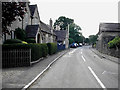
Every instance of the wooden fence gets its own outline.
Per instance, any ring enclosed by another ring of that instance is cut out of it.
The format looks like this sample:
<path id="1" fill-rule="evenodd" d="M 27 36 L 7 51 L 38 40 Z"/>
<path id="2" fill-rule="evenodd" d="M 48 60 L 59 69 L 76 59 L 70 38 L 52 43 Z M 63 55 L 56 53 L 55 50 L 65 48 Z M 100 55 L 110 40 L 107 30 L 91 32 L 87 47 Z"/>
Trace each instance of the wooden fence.
<path id="1" fill-rule="evenodd" d="M 31 60 L 31 49 L 25 48 L 27 49 L 6 49 L 2 50 L 2 66 L 3 68 L 14 67 L 29 66 L 30 66 Z"/>

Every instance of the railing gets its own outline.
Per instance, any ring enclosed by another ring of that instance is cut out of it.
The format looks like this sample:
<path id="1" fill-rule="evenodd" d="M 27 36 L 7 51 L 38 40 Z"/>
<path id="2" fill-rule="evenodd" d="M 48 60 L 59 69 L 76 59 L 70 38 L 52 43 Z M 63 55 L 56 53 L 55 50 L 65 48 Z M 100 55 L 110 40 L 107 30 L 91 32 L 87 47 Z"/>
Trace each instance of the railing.
<path id="1" fill-rule="evenodd" d="M 31 49 L 27 49 L 29 48 L 25 49 L 6 49 L 2 50 L 2 67 L 6 68 L 9 67 L 17 67 L 26 66 L 30 66 L 31 60 Z"/>

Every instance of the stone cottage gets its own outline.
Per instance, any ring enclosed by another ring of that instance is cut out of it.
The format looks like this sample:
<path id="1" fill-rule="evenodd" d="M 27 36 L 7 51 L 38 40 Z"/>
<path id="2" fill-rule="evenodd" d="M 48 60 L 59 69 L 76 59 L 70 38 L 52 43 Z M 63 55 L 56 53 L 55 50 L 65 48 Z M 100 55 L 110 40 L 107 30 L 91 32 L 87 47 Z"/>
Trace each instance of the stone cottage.
<path id="1" fill-rule="evenodd" d="M 100 23 L 99 28 L 98 39 L 96 47 L 98 51 L 99 49 L 100 52 L 107 53 L 109 52 L 108 43 L 109 41 L 113 40 L 116 36 L 120 36 L 120 23 Z"/>
<path id="2" fill-rule="evenodd" d="M 35 39 L 36 43 L 42 43 L 41 33 L 40 22 L 40 18 L 37 5 L 36 4 L 34 5 L 29 5 L 30 15 L 29 20 L 30 18 L 30 23 L 26 26 L 25 31 L 26 29 L 27 38 L 31 38 Z"/>
<path id="3" fill-rule="evenodd" d="M 65 45 L 66 50 L 69 46 L 69 24 L 67 30 L 60 30 L 59 26 L 56 27 L 58 28 L 54 30 L 54 32 L 57 36 L 57 41 L 58 45 Z"/>
<path id="4" fill-rule="evenodd" d="M 53 28 L 52 21 L 50 18 L 49 25 L 45 24 L 44 22 L 40 21 L 41 26 L 42 38 L 42 43 L 47 43 L 56 42 L 57 35 L 56 37 L 56 35 L 53 31 L 53 30 L 52 26 Z"/>

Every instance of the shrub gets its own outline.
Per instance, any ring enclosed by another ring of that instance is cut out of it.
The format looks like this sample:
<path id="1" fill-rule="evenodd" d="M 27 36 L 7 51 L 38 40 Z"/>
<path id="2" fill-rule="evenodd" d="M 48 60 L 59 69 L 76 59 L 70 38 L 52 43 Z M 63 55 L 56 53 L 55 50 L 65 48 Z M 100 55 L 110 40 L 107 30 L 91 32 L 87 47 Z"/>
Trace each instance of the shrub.
<path id="1" fill-rule="evenodd" d="M 108 47 L 111 48 L 115 48 L 117 47 L 115 46 L 120 47 L 120 37 L 116 36 L 118 37 L 115 37 L 112 41 L 108 42 Z"/>
<path id="2" fill-rule="evenodd" d="M 35 61 L 42 57 L 46 57 L 48 54 L 48 48 L 46 44 L 42 44 L 34 43 L 30 43 L 32 44 L 27 44 L 30 46 L 31 50 L 31 57 L 32 61 Z"/>
<path id="3" fill-rule="evenodd" d="M 45 57 L 48 55 L 48 49 L 47 44 L 41 44 L 42 46 L 42 56 Z"/>
<path id="4" fill-rule="evenodd" d="M 31 47 L 27 44 L 18 43 L 14 44 L 4 44 L 2 45 L 2 49 L 24 49 L 29 48 Z"/>
<path id="5" fill-rule="evenodd" d="M 23 41 L 22 40 L 22 44 L 29 44 L 27 42 Z"/>
<path id="6" fill-rule="evenodd" d="M 22 43 L 22 41 L 18 39 L 9 39 L 5 41 L 4 44 L 13 44 Z"/>
<path id="7" fill-rule="evenodd" d="M 29 38 L 25 40 L 27 41 L 25 42 L 30 43 L 36 43 L 35 39 Z"/>
<path id="8" fill-rule="evenodd" d="M 10 49 L 31 49 L 31 61 L 35 61 L 42 57 L 46 57 L 48 54 L 48 49 L 47 44 L 35 44 L 37 43 L 27 44 L 18 43 L 16 44 L 6 44 L 2 45 L 3 50 L 7 49 L 5 50 Z"/>
<path id="9" fill-rule="evenodd" d="M 16 28 L 15 31 L 16 38 L 24 41 L 26 39 L 26 35 L 25 30 L 24 30 L 20 28 Z"/>
<path id="10" fill-rule="evenodd" d="M 47 43 L 48 49 L 48 54 L 51 55 L 56 53 L 57 51 L 57 44 L 55 43 Z"/>
<path id="11" fill-rule="evenodd" d="M 31 49 L 31 60 L 34 61 L 35 61 L 42 57 L 42 45 L 38 44 L 29 44 L 29 45 Z"/>

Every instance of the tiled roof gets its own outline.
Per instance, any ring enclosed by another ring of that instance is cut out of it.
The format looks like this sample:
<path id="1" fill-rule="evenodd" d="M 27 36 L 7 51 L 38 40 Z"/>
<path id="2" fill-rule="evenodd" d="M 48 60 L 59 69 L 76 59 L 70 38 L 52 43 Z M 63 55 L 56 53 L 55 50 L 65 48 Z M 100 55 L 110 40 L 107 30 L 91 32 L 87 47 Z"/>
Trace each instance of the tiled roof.
<path id="1" fill-rule="evenodd" d="M 37 5 L 29 5 L 31 16 L 33 16 L 35 12 L 35 10 L 37 7 Z"/>
<path id="2" fill-rule="evenodd" d="M 41 31 L 51 34 L 52 34 L 51 31 L 51 27 L 43 22 L 41 21 L 40 20 L 41 30 Z M 55 35 L 54 31 L 53 34 L 54 35 Z"/>
<path id="3" fill-rule="evenodd" d="M 36 37 L 37 32 L 39 28 L 39 25 L 27 25 L 26 29 L 27 37 Z"/>
<path id="4" fill-rule="evenodd" d="M 51 31 L 50 32 L 50 27 L 41 21 L 40 20 L 41 29 L 45 31 L 50 33 Z"/>
<path id="5" fill-rule="evenodd" d="M 64 41 L 66 38 L 67 31 L 66 30 L 62 30 L 58 31 L 60 30 L 55 30 L 54 33 L 55 33 L 57 37 L 57 41 Z"/>
<path id="6" fill-rule="evenodd" d="M 111 32 L 120 32 L 120 23 L 100 23 L 99 29 L 101 30 L 98 32 L 104 32 L 102 31 Z"/>

